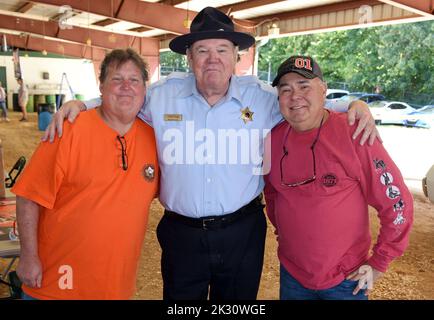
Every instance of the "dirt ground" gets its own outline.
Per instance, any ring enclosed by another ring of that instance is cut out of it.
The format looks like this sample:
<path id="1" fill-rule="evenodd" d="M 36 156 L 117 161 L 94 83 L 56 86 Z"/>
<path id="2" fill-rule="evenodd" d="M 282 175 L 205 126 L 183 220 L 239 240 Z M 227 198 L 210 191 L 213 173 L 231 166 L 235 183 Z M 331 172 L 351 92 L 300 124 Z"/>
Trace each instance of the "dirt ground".
<path id="1" fill-rule="evenodd" d="M 372 300 L 385 299 L 434 299 L 434 205 L 425 198 L 415 194 L 415 218 L 409 246 L 404 256 L 394 262 L 387 273 L 377 282 L 374 290 L 370 296 Z M 156 199 L 151 208 L 149 223 L 140 264 L 135 299 L 162 299 L 162 283 L 160 269 L 160 249 L 156 237 L 155 229 L 162 214 L 162 207 Z M 10 113 L 11 123 L 0 123 L 0 137 L 3 147 L 5 170 L 8 172 L 19 156 L 24 155 L 29 160 L 42 134 L 37 128 L 37 114 L 30 114 L 30 122 L 19 122 L 20 113 Z M 276 255 L 277 246 L 272 227 L 269 223 L 264 266 L 258 299 L 278 299 L 279 264 Z M 375 240 L 378 231 L 379 223 L 373 208 L 370 212 L 372 224 L 372 234 Z M 7 289 L 4 285 L 0 285 L 0 297 L 8 295 Z M 0 258 L 0 272 L 2 271 L 7 261 Z"/>

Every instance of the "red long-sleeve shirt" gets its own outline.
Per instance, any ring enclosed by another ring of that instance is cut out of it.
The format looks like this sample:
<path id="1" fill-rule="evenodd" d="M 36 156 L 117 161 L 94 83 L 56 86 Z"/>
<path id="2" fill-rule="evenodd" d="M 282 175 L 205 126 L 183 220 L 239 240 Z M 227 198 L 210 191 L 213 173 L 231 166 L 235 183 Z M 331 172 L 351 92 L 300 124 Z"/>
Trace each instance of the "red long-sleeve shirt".
<path id="1" fill-rule="evenodd" d="M 286 146 L 288 153 L 283 159 L 283 140 L 289 126 L 286 121 L 274 128 L 271 133 L 271 171 L 266 177 L 265 195 L 267 204 L 267 213 L 278 234 L 278 257 L 285 269 L 305 287 L 317 290 L 333 287 L 343 281 L 345 276 L 366 262 L 379 271 L 385 272 L 391 261 L 402 254 L 407 246 L 413 218 L 413 199 L 403 180 L 401 173 L 382 145 L 377 141 L 371 146 L 360 146 L 358 139 L 353 140 L 352 135 L 356 126 L 348 126 L 346 115 L 330 112 L 330 116 L 322 127 L 318 141 L 314 149 L 316 169 L 316 180 L 312 183 L 295 187 L 282 186 L 281 167 L 283 174 L 283 182 L 292 183 L 301 181 L 313 175 L 313 158 L 310 148 L 317 134 L 317 129 L 304 132 L 289 131 Z M 369 225 L 368 204 L 377 209 L 381 224 L 381 229 L 372 254 L 369 254 L 371 239 Z"/>

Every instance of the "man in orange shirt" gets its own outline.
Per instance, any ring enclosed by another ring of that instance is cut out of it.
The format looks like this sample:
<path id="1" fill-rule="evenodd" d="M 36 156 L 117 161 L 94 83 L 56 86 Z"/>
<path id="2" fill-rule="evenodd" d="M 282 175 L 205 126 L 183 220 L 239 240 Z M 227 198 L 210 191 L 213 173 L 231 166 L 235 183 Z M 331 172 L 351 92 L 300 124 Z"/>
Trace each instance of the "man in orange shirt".
<path id="1" fill-rule="evenodd" d="M 158 166 L 153 129 L 135 116 L 144 102 L 148 75 L 145 64 L 138 54 L 130 49 L 113 51 L 107 55 L 101 66 L 100 83 L 102 102 L 100 107 L 84 114 L 72 125 L 66 124 L 63 139 L 58 139 L 52 144 L 41 143 L 34 154 L 30 163 L 12 191 L 17 195 L 17 219 L 20 230 L 21 256 L 17 272 L 24 285 L 23 290 L 27 298 L 46 299 L 128 299 L 134 294 L 138 261 L 146 227 L 150 203 L 156 195 L 158 186 Z"/>

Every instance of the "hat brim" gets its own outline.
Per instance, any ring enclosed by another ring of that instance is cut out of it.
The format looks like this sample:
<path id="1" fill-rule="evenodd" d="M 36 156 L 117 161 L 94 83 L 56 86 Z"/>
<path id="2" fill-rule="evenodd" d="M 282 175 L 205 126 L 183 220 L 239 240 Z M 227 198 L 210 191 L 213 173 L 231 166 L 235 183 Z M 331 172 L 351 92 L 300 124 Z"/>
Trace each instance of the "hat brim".
<path id="1" fill-rule="evenodd" d="M 169 44 L 169 48 L 173 51 L 180 54 L 186 54 L 187 48 L 191 46 L 195 42 L 200 40 L 211 39 L 224 39 L 228 40 L 232 42 L 239 47 L 239 50 L 243 50 L 248 48 L 252 46 L 255 42 L 255 38 L 248 34 L 239 32 L 215 31 L 206 31 L 204 32 L 195 32 L 181 35 L 173 39 Z"/>
<path id="2" fill-rule="evenodd" d="M 300 69 L 288 69 L 278 74 L 274 80 L 273 79 L 272 85 L 273 87 L 277 86 L 281 78 L 282 77 L 288 73 L 294 72 L 292 73 L 297 73 L 302 76 L 308 79 L 313 79 L 320 76 L 318 76 Z"/>

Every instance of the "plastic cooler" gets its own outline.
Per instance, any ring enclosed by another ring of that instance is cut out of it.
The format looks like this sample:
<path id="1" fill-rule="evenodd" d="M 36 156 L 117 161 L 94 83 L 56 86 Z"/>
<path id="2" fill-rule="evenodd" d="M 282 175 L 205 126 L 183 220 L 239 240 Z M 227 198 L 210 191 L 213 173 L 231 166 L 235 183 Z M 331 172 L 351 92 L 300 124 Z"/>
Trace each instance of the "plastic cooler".
<path id="1" fill-rule="evenodd" d="M 40 131 L 44 131 L 47 127 L 51 121 L 55 108 L 55 105 L 51 103 L 46 103 L 44 104 L 39 104 L 38 109 L 38 128 Z"/>

